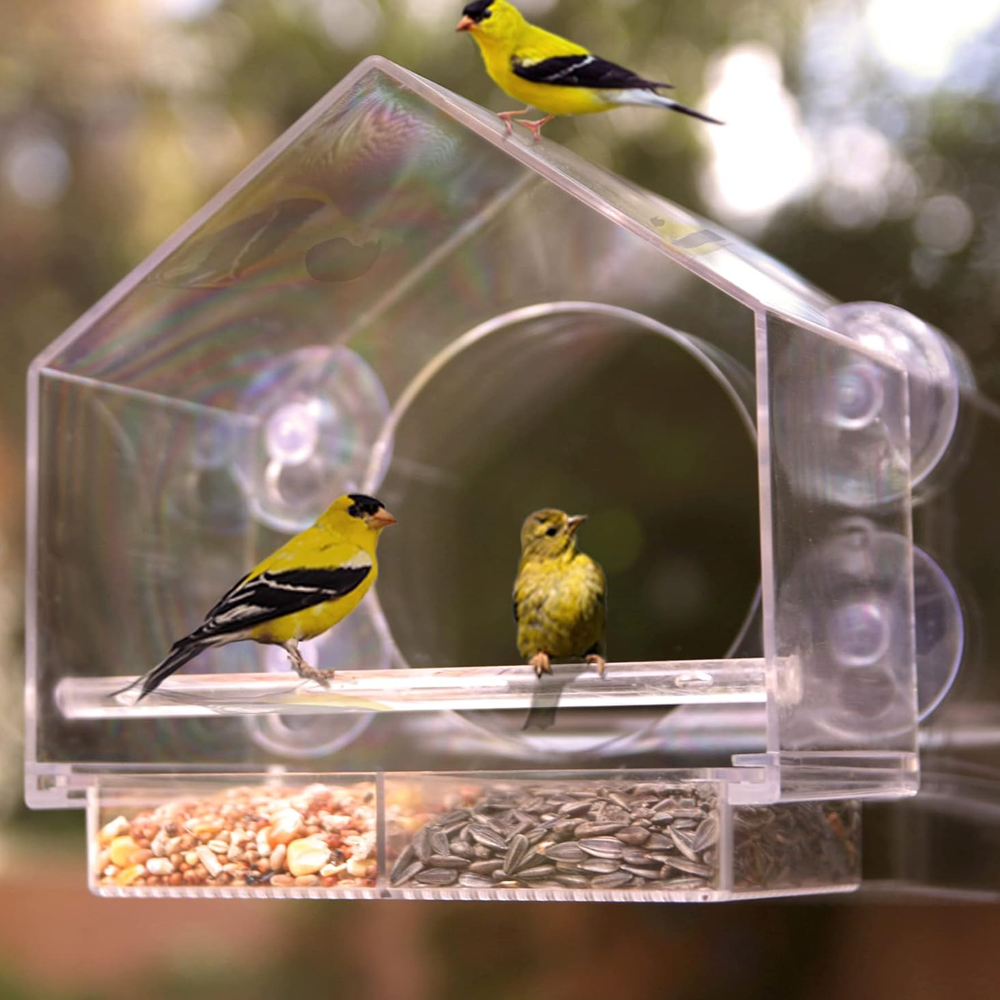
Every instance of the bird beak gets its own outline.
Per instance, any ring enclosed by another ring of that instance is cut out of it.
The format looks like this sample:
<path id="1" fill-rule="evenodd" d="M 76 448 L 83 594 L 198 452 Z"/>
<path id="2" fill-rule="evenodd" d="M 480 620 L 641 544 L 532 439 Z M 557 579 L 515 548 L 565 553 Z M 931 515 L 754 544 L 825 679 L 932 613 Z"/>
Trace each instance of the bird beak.
<path id="1" fill-rule="evenodd" d="M 460 20 L 455 30 L 458 32 L 475 30 L 476 23 L 472 18 L 465 14 Z"/>
<path id="2" fill-rule="evenodd" d="M 573 536 L 587 518 L 587 515 L 574 515 L 567 518 L 567 529 L 570 536 Z"/>
<path id="3" fill-rule="evenodd" d="M 397 523 L 397 519 L 384 508 L 369 516 L 367 520 L 370 527 L 380 529 Z"/>

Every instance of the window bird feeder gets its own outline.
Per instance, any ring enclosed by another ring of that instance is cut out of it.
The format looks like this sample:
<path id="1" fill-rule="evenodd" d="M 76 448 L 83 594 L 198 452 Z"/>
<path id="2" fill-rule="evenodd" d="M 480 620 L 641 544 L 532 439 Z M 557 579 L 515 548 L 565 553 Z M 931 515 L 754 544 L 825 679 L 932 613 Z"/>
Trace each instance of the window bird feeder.
<path id="1" fill-rule="evenodd" d="M 919 790 L 922 758 L 990 737 L 996 698 L 979 678 L 996 626 L 971 614 L 991 586 L 974 565 L 958 565 L 956 531 L 982 531 L 975 559 L 996 547 L 985 527 L 996 485 L 970 487 L 963 458 L 998 446 L 996 416 L 975 393 L 961 358 L 941 334 L 896 307 L 874 303 L 840 305 L 737 237 L 547 141 L 534 145 L 473 104 L 380 58 L 366 60 L 180 231 L 36 359 L 30 373 L 28 641 L 26 795 L 33 808 L 87 807 L 92 887 L 104 895 L 708 900 L 854 890 L 861 881 L 862 800 L 900 803 Z M 345 491 L 378 495 L 401 522 L 382 544 L 380 581 L 356 613 L 306 650 L 309 662 L 339 671 L 326 688 L 293 675 L 282 651 L 243 643 L 204 653 L 138 706 L 112 693 L 154 663 L 245 570 Z M 592 514 L 581 539 L 609 572 L 608 674 L 569 663 L 541 682 L 517 659 L 509 604 L 521 518 L 547 504 Z M 522 729 L 527 709 L 558 700 L 558 724 L 544 731 Z M 891 863 L 872 877 L 935 882 Z M 980 629 L 974 652 L 964 651 L 964 621 Z"/>

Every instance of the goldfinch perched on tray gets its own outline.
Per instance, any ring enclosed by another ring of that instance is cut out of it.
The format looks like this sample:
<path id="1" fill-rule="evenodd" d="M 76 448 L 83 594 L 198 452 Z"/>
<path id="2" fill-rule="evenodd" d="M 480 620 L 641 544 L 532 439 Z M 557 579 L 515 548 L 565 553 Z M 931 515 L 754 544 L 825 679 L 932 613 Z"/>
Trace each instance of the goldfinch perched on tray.
<path id="1" fill-rule="evenodd" d="M 141 685 L 138 701 L 157 688 L 167 677 L 207 648 L 244 640 L 280 645 L 285 649 L 295 670 L 303 677 L 323 682 L 334 675 L 334 670 L 319 670 L 307 665 L 297 647 L 299 642 L 319 636 L 352 612 L 377 578 L 376 546 L 382 529 L 397 522 L 378 499 L 360 494 L 348 494 L 338 498 L 316 522 L 266 558 L 220 599 L 196 630 L 174 643 L 164 661 L 122 691 Z"/>
<path id="2" fill-rule="evenodd" d="M 524 109 L 499 114 L 511 134 L 511 121 L 535 108 L 546 116 L 536 121 L 517 120 L 519 124 L 531 130 L 538 140 L 541 128 L 557 115 L 579 115 L 605 111 L 621 105 L 648 105 L 674 110 L 714 124 L 721 122 L 659 93 L 660 89 L 670 89 L 672 84 L 648 80 L 629 70 L 590 53 L 586 48 L 529 23 L 513 5 L 504 0 L 476 0 L 466 6 L 456 30 L 470 33 L 480 50 L 489 76 L 508 95 L 527 104 Z"/>
<path id="3" fill-rule="evenodd" d="M 513 607 L 517 630 L 518 650 L 540 676 L 551 671 L 551 659 L 580 657 L 595 665 L 602 676 L 605 670 L 604 647 L 606 608 L 606 584 L 603 570 L 593 559 L 577 550 L 575 534 L 586 518 L 582 515 L 570 516 L 558 509 L 543 509 L 529 515 L 521 529 L 521 555 L 513 592 Z M 551 725 L 552 712 L 533 708 L 526 727 Z"/>

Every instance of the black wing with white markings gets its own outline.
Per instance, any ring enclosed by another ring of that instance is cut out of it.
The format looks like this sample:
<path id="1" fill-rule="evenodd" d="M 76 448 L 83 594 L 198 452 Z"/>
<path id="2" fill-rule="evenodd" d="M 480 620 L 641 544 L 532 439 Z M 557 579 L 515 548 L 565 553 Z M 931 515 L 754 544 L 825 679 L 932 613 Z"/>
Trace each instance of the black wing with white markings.
<path id="1" fill-rule="evenodd" d="M 241 581 L 212 608 L 203 624 L 191 635 L 192 639 L 208 638 L 238 632 L 346 595 L 358 587 L 371 572 L 371 565 L 334 568 L 298 569 L 275 573 L 265 572 L 252 579 Z"/>
<path id="2" fill-rule="evenodd" d="M 550 58 L 537 62 L 525 63 L 512 56 L 512 69 L 515 75 L 531 82 L 563 86 L 575 86 L 602 89 L 652 89 L 673 87 L 669 83 L 650 81 L 621 66 L 591 54 L 580 54 Z"/>

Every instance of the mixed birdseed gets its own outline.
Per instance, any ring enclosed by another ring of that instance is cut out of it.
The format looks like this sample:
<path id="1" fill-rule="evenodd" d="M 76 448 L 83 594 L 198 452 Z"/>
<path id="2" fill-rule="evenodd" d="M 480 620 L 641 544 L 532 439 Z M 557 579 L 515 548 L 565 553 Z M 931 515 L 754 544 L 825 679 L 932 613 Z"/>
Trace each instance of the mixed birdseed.
<path id="1" fill-rule="evenodd" d="M 855 800 L 821 802 L 782 803 L 771 806 L 742 806 L 733 810 L 733 868 L 735 889 L 740 890 L 798 888 L 809 885 L 847 885 L 860 880 L 860 807 Z"/>
<path id="2" fill-rule="evenodd" d="M 703 889 L 715 885 L 718 869 L 718 825 L 715 790 L 711 785 L 646 782 L 611 787 L 601 784 L 569 790 L 564 786 L 542 785 L 499 788 L 480 795 L 475 789 L 456 794 L 441 813 L 406 825 L 399 816 L 390 817 L 390 886 L 395 887 L 537 888 L 683 890 Z"/>
<path id="3" fill-rule="evenodd" d="M 376 875 L 375 790 L 370 782 L 349 787 L 334 787 L 318 784 L 302 788 L 233 788 L 214 795 L 195 798 L 177 798 L 128 817 L 120 814 L 101 827 L 98 836 L 95 877 L 99 887 L 135 888 L 150 887 L 374 887 Z"/>

